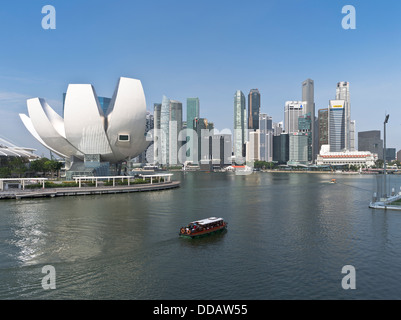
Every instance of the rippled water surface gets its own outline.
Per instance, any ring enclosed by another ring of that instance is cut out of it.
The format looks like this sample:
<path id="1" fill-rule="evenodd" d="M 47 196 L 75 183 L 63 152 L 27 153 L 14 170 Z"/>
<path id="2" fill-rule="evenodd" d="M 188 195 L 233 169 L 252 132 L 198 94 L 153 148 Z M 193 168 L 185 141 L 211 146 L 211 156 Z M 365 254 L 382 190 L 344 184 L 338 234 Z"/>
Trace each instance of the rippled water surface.
<path id="1" fill-rule="evenodd" d="M 336 175 L 338 184 L 329 184 L 332 176 L 328 174 L 310 174 L 256 173 L 249 176 L 238 176 L 222 173 L 178 173 L 174 176 L 183 182 L 179 189 L 154 192 L 114 195 L 88 196 L 0 202 L 0 299 L 333 299 L 401 299 L 401 211 L 375 211 L 367 207 L 377 183 L 374 176 L 352 175 Z M 225 233 L 199 239 L 182 239 L 178 237 L 179 228 L 188 222 L 211 216 L 222 216 L 229 222 L 229 228 Z M 343 290 L 341 269 L 346 265 L 353 265 L 356 270 L 356 290 Z M 56 290 L 44 290 L 41 285 L 44 265 L 53 265 L 56 271 Z M 392 177 L 391 183 L 397 184 L 400 177 Z"/>

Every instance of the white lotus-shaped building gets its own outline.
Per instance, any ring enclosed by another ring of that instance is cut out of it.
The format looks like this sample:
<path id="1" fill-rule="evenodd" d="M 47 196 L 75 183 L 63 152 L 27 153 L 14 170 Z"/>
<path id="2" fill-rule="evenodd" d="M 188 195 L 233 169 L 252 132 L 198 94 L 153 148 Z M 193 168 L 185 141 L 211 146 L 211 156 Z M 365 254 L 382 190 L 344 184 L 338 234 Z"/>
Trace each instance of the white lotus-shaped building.
<path id="1" fill-rule="evenodd" d="M 60 116 L 41 98 L 27 99 L 28 115 L 20 114 L 21 119 L 28 130 L 41 144 L 56 154 L 68 160 L 76 159 L 84 160 L 88 157 L 95 156 L 104 162 L 117 163 L 123 160 L 137 156 L 145 150 L 149 144 L 145 137 L 146 115 L 146 103 L 143 88 L 140 80 L 121 77 L 118 82 L 116 89 L 106 112 L 102 110 L 98 97 L 93 86 L 89 84 L 69 84 L 66 94 L 64 105 L 64 119 Z"/>

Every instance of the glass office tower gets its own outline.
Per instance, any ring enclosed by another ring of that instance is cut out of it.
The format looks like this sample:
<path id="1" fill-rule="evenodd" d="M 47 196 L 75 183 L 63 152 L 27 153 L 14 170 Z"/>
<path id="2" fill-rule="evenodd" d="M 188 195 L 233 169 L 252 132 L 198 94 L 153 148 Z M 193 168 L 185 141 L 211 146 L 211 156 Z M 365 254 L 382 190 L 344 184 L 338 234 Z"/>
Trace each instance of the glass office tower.
<path id="1" fill-rule="evenodd" d="M 329 138 L 330 152 L 339 152 L 343 151 L 346 147 L 346 137 L 345 133 L 346 127 L 346 119 L 345 100 L 330 100 L 329 105 L 329 112 L 328 116 L 329 126 Z"/>
<path id="2" fill-rule="evenodd" d="M 256 130 L 259 129 L 259 118 L 261 102 L 261 97 L 260 93 L 258 89 L 251 89 L 248 96 L 248 129 L 252 130 Z"/>
<path id="3" fill-rule="evenodd" d="M 303 133 L 308 133 L 306 134 L 307 138 L 307 161 L 312 162 L 313 158 L 313 154 L 312 151 L 313 147 L 312 134 L 312 129 L 313 125 L 311 113 L 306 113 L 308 114 L 303 115 L 298 118 L 298 125 L 299 131 Z"/>

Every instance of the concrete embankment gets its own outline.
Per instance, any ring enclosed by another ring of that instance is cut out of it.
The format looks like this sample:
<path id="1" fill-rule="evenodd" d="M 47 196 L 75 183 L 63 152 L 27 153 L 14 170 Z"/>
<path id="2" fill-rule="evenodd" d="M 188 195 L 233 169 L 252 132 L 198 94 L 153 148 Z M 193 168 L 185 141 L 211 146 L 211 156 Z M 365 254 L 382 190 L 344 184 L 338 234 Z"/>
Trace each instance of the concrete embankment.
<path id="1" fill-rule="evenodd" d="M 57 188 L 26 190 L 18 190 L 12 191 L 12 190 L 0 192 L 0 199 L 24 199 L 44 197 L 76 196 L 85 195 L 91 195 L 110 194 L 155 191 L 177 188 L 180 186 L 180 181 L 173 181 L 171 182 L 146 184 L 126 186 L 90 187 Z"/>

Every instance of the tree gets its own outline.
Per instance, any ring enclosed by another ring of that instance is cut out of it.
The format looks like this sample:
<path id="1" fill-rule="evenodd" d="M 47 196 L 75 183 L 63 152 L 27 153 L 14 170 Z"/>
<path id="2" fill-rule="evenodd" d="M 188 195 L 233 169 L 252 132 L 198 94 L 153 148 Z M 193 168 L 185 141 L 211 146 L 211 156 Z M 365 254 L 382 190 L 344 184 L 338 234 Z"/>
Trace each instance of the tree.
<path id="1" fill-rule="evenodd" d="M 60 169 L 62 168 L 63 164 L 60 162 L 56 160 L 48 160 L 44 162 L 44 168 L 46 172 L 49 171 L 51 172 L 51 177 L 53 177 L 55 171 L 57 172 L 57 176 L 58 174 Z"/>
<path id="2" fill-rule="evenodd" d="M 384 162 L 385 161 L 381 159 L 377 159 L 379 160 L 376 160 L 375 165 L 376 168 L 383 168 Z"/>
<path id="3" fill-rule="evenodd" d="M 0 170 L 0 178 L 7 178 L 11 177 L 11 171 L 9 167 L 1 167 Z"/>
<path id="4" fill-rule="evenodd" d="M 42 159 L 35 160 L 30 163 L 30 167 L 32 171 L 34 171 L 37 175 L 40 171 L 41 172 L 45 173 L 45 167 L 44 163 L 49 159 L 46 158 L 40 158 Z"/>
<path id="5" fill-rule="evenodd" d="M 19 178 L 20 177 L 27 171 L 27 165 L 28 161 L 26 158 L 18 157 L 13 157 L 9 164 L 11 165 L 9 166 L 12 174 L 17 174 Z"/>
<path id="6" fill-rule="evenodd" d="M 47 158 L 42 158 L 31 162 L 30 165 L 31 170 L 35 171 L 36 174 L 40 173 L 41 171 L 45 176 L 47 172 L 51 172 L 51 175 L 53 178 L 54 172 L 57 172 L 57 177 L 59 174 L 59 170 L 63 167 L 63 163 L 56 160 L 51 160 Z"/>

